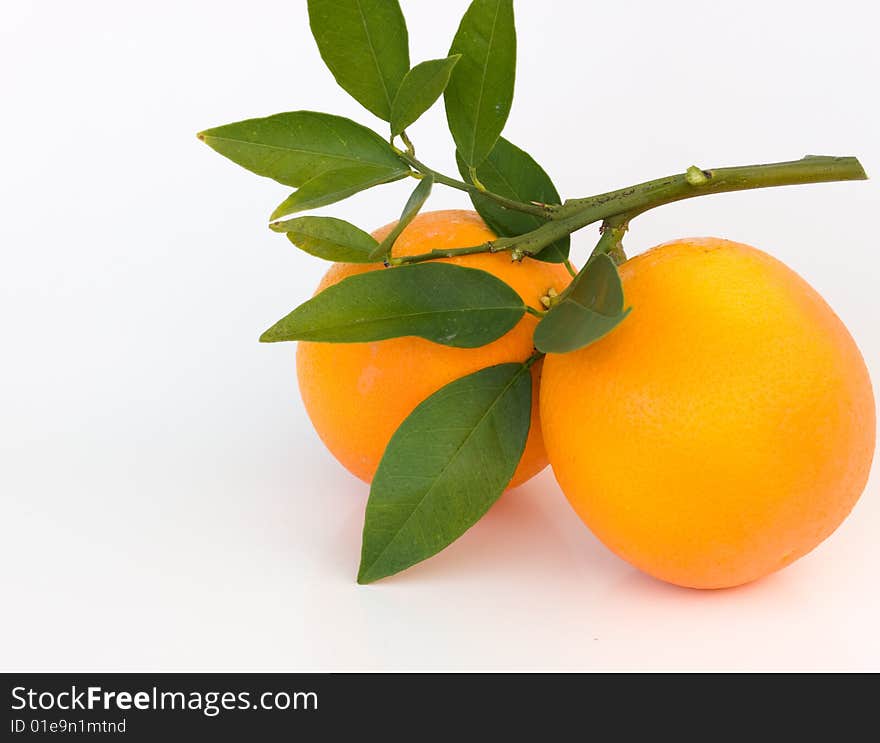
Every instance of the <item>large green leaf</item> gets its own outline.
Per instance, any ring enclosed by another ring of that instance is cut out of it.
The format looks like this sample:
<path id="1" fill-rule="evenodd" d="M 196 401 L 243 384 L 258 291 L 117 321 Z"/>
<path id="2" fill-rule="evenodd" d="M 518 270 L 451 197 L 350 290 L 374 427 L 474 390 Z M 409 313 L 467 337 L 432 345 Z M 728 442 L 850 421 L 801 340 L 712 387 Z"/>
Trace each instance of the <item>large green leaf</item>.
<path id="1" fill-rule="evenodd" d="M 274 220 L 285 216 L 334 203 L 373 186 L 400 179 L 406 176 L 408 171 L 389 174 L 387 170 L 369 166 L 357 166 L 355 167 L 326 171 L 305 182 L 301 187 L 279 205 L 269 217 Z"/>
<path id="2" fill-rule="evenodd" d="M 329 287 L 300 306 L 265 332 L 259 339 L 264 342 L 300 340 L 330 342 L 368 342 L 404 336 L 417 336 L 444 345 L 467 348 L 482 346 L 502 336 L 516 324 L 525 312 L 525 306 L 517 293 L 505 283 L 487 272 L 446 263 L 424 263 L 377 270 L 351 276 Z"/>
<path id="3" fill-rule="evenodd" d="M 308 8 L 311 29 L 322 57 L 339 85 L 367 109 L 386 121 L 390 120 L 392 103 L 400 85 L 409 68 L 408 36 L 405 21 L 397 0 L 308 0 Z"/>
<path id="4" fill-rule="evenodd" d="M 243 121 L 206 130 L 197 136 L 216 151 L 240 165 L 260 175 L 268 177 L 286 185 L 297 187 L 328 171 L 368 166 L 385 173 L 389 180 L 408 172 L 408 166 L 400 160 L 388 142 L 371 130 L 346 118 L 318 112 L 296 111 Z"/>
<path id="5" fill-rule="evenodd" d="M 299 248 L 312 255 L 334 262 L 367 263 L 372 262 L 369 256 L 378 247 L 378 242 L 369 234 L 350 223 L 337 218 L 320 216 L 304 216 L 271 224 L 270 228 L 275 231 L 285 233 L 290 241 Z"/>
<path id="6" fill-rule="evenodd" d="M 590 344 L 608 333 L 621 323 L 629 313 L 630 309 L 623 310 L 624 298 L 621 281 L 613 260 L 604 253 L 595 256 L 584 266 L 575 278 L 561 301 L 550 309 L 537 325 L 534 336 L 535 346 L 544 353 L 564 353 L 576 350 Z"/>
<path id="7" fill-rule="evenodd" d="M 392 104 L 391 115 L 391 135 L 398 135 L 414 122 L 433 105 L 446 88 L 453 68 L 460 58 L 457 54 L 446 58 L 422 62 L 411 69 L 404 78 Z"/>
<path id="8" fill-rule="evenodd" d="M 491 151 L 507 120 L 513 97 L 516 56 L 516 38 L 512 0 L 473 0 L 462 20 L 450 49 L 449 55 L 460 54 L 461 58 L 454 68 L 444 95 L 448 123 L 458 151 L 468 166 L 478 166 Z"/>
<path id="9" fill-rule="evenodd" d="M 433 182 L 433 177 L 428 175 L 420 181 L 410 196 L 405 205 L 400 218 L 393 228 L 371 255 L 371 259 L 389 255 L 395 242 L 403 231 L 411 222 L 419 212 L 431 193 Z"/>
<path id="10" fill-rule="evenodd" d="M 478 180 L 491 192 L 509 199 L 525 203 L 534 202 L 553 204 L 561 203 L 559 195 L 551 179 L 543 169 L 530 155 L 501 136 L 485 160 L 476 169 Z M 503 207 L 488 197 L 476 194 L 471 196 L 472 203 L 487 225 L 500 236 L 510 237 L 528 233 L 544 223 L 539 217 Z M 557 263 L 568 259 L 570 244 L 568 235 L 537 253 L 536 258 L 543 261 Z M 456 153 L 458 169 L 465 180 L 470 180 L 469 168 L 460 155 Z"/>
<path id="11" fill-rule="evenodd" d="M 367 583 L 392 575 L 441 551 L 478 521 L 505 490 L 522 455 L 530 424 L 531 376 L 525 364 L 510 363 L 487 368 L 449 383 L 422 402 L 398 428 L 387 447 L 372 482 L 366 513 L 358 583 Z"/>

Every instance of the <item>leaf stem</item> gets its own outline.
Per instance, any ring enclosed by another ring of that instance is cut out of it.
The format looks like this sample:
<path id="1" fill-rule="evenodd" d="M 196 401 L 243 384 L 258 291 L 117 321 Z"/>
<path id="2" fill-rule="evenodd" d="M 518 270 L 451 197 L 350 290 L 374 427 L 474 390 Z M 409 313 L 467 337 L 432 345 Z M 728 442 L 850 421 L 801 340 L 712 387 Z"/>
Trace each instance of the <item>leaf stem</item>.
<path id="1" fill-rule="evenodd" d="M 487 188 L 481 182 L 478 177 L 476 167 L 472 166 L 468 166 L 468 170 L 469 178 L 472 184 L 482 193 L 487 193 Z"/>
<path id="2" fill-rule="evenodd" d="M 565 259 L 563 264 L 571 277 L 578 275 L 569 259 Z"/>
<path id="3" fill-rule="evenodd" d="M 558 205 L 554 207 L 515 201 L 486 190 L 482 187 L 449 177 L 438 172 L 416 159 L 412 153 L 408 152 L 398 152 L 398 156 L 419 173 L 423 175 L 431 175 L 435 182 L 466 192 L 472 195 L 482 195 L 505 208 L 537 216 L 543 219 L 549 219 L 553 209 L 560 209 Z M 404 143 L 410 148 L 411 144 L 404 139 Z"/>
<path id="4" fill-rule="evenodd" d="M 546 354 L 536 349 L 530 357 L 523 362 L 524 366 L 528 369 L 537 361 L 544 357 Z"/>
<path id="5" fill-rule="evenodd" d="M 538 310 L 534 308 L 529 305 L 526 305 L 526 312 L 529 314 L 534 316 L 538 318 L 542 318 L 546 313 Z"/>
<path id="6" fill-rule="evenodd" d="M 406 155 L 413 158 L 415 157 L 415 151 L 414 146 L 407 134 L 406 131 L 402 131 L 400 134 L 401 139 L 404 144 L 406 148 Z"/>

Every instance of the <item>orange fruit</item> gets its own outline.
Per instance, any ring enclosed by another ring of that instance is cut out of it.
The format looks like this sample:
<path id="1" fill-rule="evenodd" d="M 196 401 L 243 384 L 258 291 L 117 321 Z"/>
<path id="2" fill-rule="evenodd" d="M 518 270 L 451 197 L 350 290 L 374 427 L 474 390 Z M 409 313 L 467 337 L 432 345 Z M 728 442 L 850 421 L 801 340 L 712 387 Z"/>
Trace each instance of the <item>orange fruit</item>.
<path id="1" fill-rule="evenodd" d="M 470 349 L 447 347 L 414 337 L 350 344 L 299 342 L 297 353 L 297 370 L 301 394 L 312 423 L 326 446 L 351 473 L 370 483 L 392 434 L 418 404 L 444 385 L 470 373 L 500 363 L 526 360 L 533 351 L 532 336 L 537 319 L 527 313 L 510 332 L 486 346 Z M 478 245 L 496 237 L 474 211 L 447 210 L 419 214 L 404 230 L 394 245 L 393 256 L 413 255 L 436 249 Z M 540 299 L 551 288 L 561 291 L 571 279 L 563 266 L 526 259 L 520 263 L 512 262 L 508 253 L 484 253 L 441 260 L 446 262 L 488 271 L 513 287 L 527 304 L 540 309 Z M 541 364 L 533 366 L 533 405 L 532 422 L 524 454 L 509 486 L 520 485 L 548 465 L 538 418 L 538 385 Z M 373 270 L 390 270 L 375 264 L 339 264 L 332 265 L 318 287 L 318 292 L 346 277 Z M 394 222 L 372 233 L 379 241 L 393 228 Z"/>
<path id="2" fill-rule="evenodd" d="M 849 332 L 817 292 L 785 265 L 753 247 L 715 238 L 692 238 L 666 243 L 621 265 L 620 270 L 630 316 L 610 334 L 580 351 L 545 358 L 541 392 L 541 416 L 545 443 L 557 481 L 582 520 L 615 553 L 647 573 L 674 584 L 698 588 L 730 587 L 757 579 L 797 560 L 829 536 L 850 512 L 866 484 L 875 445 L 875 406 L 867 368 Z"/>

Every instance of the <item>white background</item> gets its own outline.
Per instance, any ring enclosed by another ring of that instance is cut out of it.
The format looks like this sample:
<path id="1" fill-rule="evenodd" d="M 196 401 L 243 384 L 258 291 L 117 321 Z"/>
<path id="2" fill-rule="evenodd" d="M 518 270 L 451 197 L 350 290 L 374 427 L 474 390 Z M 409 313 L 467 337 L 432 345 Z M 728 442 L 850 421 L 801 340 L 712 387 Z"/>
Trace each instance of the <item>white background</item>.
<path id="1" fill-rule="evenodd" d="M 707 593 L 674 588 L 645 577 L 604 550 L 572 513 L 549 472 L 504 497 L 485 520 L 443 554 L 400 576 L 366 588 L 354 584 L 367 488 L 333 461 L 311 429 L 296 391 L 293 345 L 260 346 L 257 334 L 311 294 L 325 266 L 265 229 L 266 216 L 288 190 L 239 169 L 195 140 L 198 129 L 300 107 L 339 113 L 373 126 L 381 125 L 335 86 L 309 35 L 304 2 L 56 2 L 5 2 L 0 13 L 0 250 L 0 490 L 2 494 L 0 664 L 4 670 L 709 669 L 880 669 L 880 499 L 877 472 L 850 518 L 826 544 L 782 573 L 740 589 Z M 565 196 L 581 196 L 699 166 L 707 167 L 799 158 L 805 154 L 858 154 L 869 172 L 880 178 L 877 6 L 874 2 L 578 2 L 518 0 L 518 89 L 506 134 L 544 164 Z M 708 234 L 749 242 L 781 258 L 820 290 L 852 331 L 876 379 L 880 379 L 878 180 L 718 196 L 665 207 L 636 220 L 627 244 L 630 255 L 673 237 Z M 407 2 L 413 61 L 444 56 L 466 2 Z M 410 184 L 397 182 L 324 210 L 370 229 L 396 218 Z M 454 173 L 451 143 L 439 105 L 411 130 L 423 160 Z M 460 193 L 436 188 L 431 208 L 468 205 Z M 580 259 L 596 235 L 587 230 L 574 241 Z"/>

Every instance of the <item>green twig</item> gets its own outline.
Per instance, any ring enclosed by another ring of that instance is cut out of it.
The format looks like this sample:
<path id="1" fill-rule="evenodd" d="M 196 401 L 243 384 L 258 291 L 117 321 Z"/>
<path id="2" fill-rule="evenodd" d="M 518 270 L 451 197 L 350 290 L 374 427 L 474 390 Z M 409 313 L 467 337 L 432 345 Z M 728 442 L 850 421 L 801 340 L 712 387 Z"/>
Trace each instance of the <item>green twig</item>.
<path id="1" fill-rule="evenodd" d="M 600 238 L 591 254 L 590 258 L 601 253 L 607 253 L 618 266 L 627 259 L 622 244 L 622 239 L 628 228 L 631 215 L 624 214 L 611 217 L 603 221 L 600 231 Z"/>
<path id="2" fill-rule="evenodd" d="M 388 266 L 418 263 L 443 258 L 449 258 L 472 254 L 504 252 L 510 249 L 519 238 L 501 238 L 474 246 L 445 249 L 435 249 L 425 253 L 391 258 L 387 262 Z"/>
<path id="3" fill-rule="evenodd" d="M 568 201 L 560 207 L 552 207 L 553 218 L 532 231 L 513 238 L 503 238 L 480 245 L 395 259 L 401 262 L 417 262 L 438 257 L 510 250 L 515 261 L 535 255 L 561 238 L 595 222 L 617 218 L 623 222 L 657 206 L 703 195 L 777 186 L 866 179 L 866 174 L 858 160 L 853 157 L 809 156 L 799 161 L 706 170 L 691 168 L 686 172 L 596 196 Z M 444 177 L 435 175 L 435 180 L 442 182 Z"/>
<path id="4" fill-rule="evenodd" d="M 768 164 L 704 170 L 691 166 L 687 172 L 588 198 L 569 200 L 563 206 L 555 208 L 554 219 L 563 220 L 576 215 L 589 218 L 592 222 L 626 212 L 636 214 L 667 203 L 703 195 L 768 187 L 848 180 L 863 180 L 868 177 L 856 157 L 808 156 L 800 160 Z"/>
<path id="5" fill-rule="evenodd" d="M 553 208 L 560 208 L 515 201 L 504 197 L 474 185 L 439 173 L 416 159 L 411 153 L 398 151 L 398 156 L 418 172 L 423 175 L 432 175 L 435 182 L 466 192 L 472 195 L 481 195 L 491 200 L 505 208 L 533 215 L 545 219 L 549 219 Z"/>

